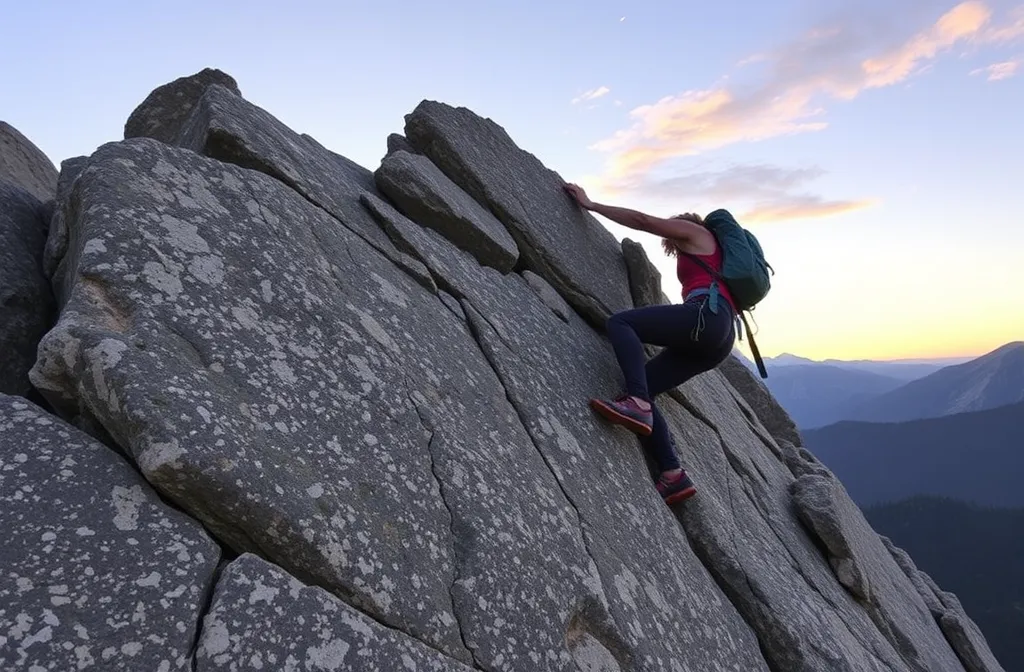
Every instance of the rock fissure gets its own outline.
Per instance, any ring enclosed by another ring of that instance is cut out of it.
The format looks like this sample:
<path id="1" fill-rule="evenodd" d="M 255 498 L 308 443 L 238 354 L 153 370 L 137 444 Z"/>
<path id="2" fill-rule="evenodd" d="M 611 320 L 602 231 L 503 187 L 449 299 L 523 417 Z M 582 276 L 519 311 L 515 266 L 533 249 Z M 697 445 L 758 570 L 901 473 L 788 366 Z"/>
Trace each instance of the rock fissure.
<path id="1" fill-rule="evenodd" d="M 520 423 L 534 448 L 551 474 L 563 497 L 572 509 L 575 517 L 575 522 L 580 532 L 580 539 L 587 555 L 594 567 L 599 567 L 592 549 L 585 521 L 576 503 L 564 486 L 557 470 L 534 438 L 529 428 L 527 415 L 509 392 L 509 387 L 504 378 L 501 368 L 492 358 L 484 344 L 484 337 L 478 332 L 479 328 L 474 322 L 472 316 L 481 317 L 490 327 L 490 322 L 483 318 L 482 314 L 473 307 L 472 302 L 468 299 L 462 299 L 462 306 L 467 315 L 467 323 L 469 330 L 479 349 L 494 372 L 508 402 L 516 414 Z M 611 619 L 615 619 L 614 614 L 610 614 Z M 603 579 L 602 580 L 602 592 L 604 592 Z"/>
<path id="2" fill-rule="evenodd" d="M 448 514 L 449 532 L 449 544 L 454 562 L 454 567 L 451 579 L 448 583 L 448 591 L 453 615 L 456 620 L 458 632 L 463 645 L 473 661 L 475 668 L 482 670 L 488 669 L 478 660 L 476 652 L 467 641 L 463 624 L 463 617 L 456 601 L 454 588 L 459 579 L 459 569 L 462 562 L 457 549 L 455 527 L 455 513 L 446 496 L 446 486 L 437 469 L 434 444 L 436 433 L 429 418 L 425 417 L 418 402 L 412 393 L 407 379 L 406 383 L 407 397 L 418 417 L 421 425 L 426 435 L 426 446 L 430 469 L 438 490 L 439 496 Z"/>
<path id="3" fill-rule="evenodd" d="M 217 585 L 224 569 L 230 562 L 222 555 L 220 560 L 203 589 L 200 601 L 200 608 L 196 617 L 193 638 L 188 655 L 192 672 L 197 672 L 197 661 L 196 656 L 203 633 L 205 619 L 211 610 Z"/>

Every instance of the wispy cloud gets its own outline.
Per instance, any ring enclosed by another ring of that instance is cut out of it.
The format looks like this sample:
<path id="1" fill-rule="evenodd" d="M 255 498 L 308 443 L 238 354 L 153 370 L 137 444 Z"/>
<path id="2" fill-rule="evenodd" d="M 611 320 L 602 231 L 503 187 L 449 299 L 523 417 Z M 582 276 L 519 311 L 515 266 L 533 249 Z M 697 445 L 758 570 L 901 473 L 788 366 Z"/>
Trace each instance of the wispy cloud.
<path id="1" fill-rule="evenodd" d="M 987 74 L 986 80 L 990 81 L 997 81 L 1009 78 L 1015 75 L 1023 62 L 1020 58 L 992 64 L 983 68 L 979 68 L 972 71 L 971 75 Z"/>
<path id="2" fill-rule="evenodd" d="M 829 200 L 809 193 L 804 189 L 808 183 L 824 175 L 825 171 L 818 167 L 793 169 L 767 164 L 733 164 L 723 169 L 690 172 L 665 178 L 645 177 L 625 186 L 634 194 L 657 200 L 663 199 L 679 202 L 737 203 L 737 213 L 744 207 L 748 208 L 742 214 L 743 220 L 751 222 L 762 222 L 836 215 L 869 207 L 876 203 L 871 199 L 845 200 Z"/>
<path id="3" fill-rule="evenodd" d="M 923 71 L 941 54 L 955 48 L 1013 41 L 1024 35 L 1024 12 L 1017 12 L 997 22 L 991 9 L 981 0 L 966 0 L 946 11 L 924 28 L 899 33 L 892 22 L 852 16 L 809 31 L 782 47 L 743 59 L 738 67 L 756 67 L 759 78 L 752 86 L 738 86 L 724 79 L 722 84 L 669 96 L 630 111 L 630 126 L 591 146 L 608 155 L 606 170 L 600 182 L 603 192 L 635 191 L 648 181 L 657 183 L 654 173 L 667 162 L 739 143 L 755 142 L 787 135 L 822 131 L 827 128 L 826 103 L 852 100 L 867 90 L 896 85 Z M 763 218 L 791 217 L 791 212 L 830 212 L 864 206 L 862 201 L 826 202 L 807 195 L 786 196 L 794 208 L 766 205 L 751 212 Z M 774 195 L 777 206 L 782 196 Z"/>
<path id="4" fill-rule="evenodd" d="M 584 101 L 588 101 L 597 99 L 606 95 L 611 91 L 607 86 L 600 86 L 600 87 L 587 91 L 572 99 L 571 104 L 577 104 Z"/>

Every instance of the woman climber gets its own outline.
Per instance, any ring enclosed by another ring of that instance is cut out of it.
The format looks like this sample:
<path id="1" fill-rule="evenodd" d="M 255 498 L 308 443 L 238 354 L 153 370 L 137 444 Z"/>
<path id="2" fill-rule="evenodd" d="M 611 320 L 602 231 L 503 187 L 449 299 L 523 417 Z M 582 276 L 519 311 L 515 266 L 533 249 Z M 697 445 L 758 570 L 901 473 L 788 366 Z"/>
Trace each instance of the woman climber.
<path id="1" fill-rule="evenodd" d="M 590 399 L 591 407 L 609 421 L 623 426 L 638 435 L 644 448 L 654 456 L 661 471 L 655 486 L 667 504 L 672 504 L 694 495 L 696 490 L 687 472 L 682 469 L 664 418 L 654 403 L 657 396 L 718 365 L 731 353 L 735 340 L 736 305 L 724 283 L 717 283 L 705 265 L 720 273 L 722 266 L 722 252 L 715 237 L 704 225 L 700 215 L 688 213 L 666 219 L 625 208 L 593 203 L 579 185 L 569 184 L 564 187 L 578 205 L 624 226 L 661 237 L 663 250 L 676 260 L 676 272 L 683 289 L 683 303 L 642 307 L 616 313 L 607 320 L 607 332 L 625 380 L 625 393 L 612 400 Z M 644 343 L 664 347 L 660 353 L 645 364 Z"/>

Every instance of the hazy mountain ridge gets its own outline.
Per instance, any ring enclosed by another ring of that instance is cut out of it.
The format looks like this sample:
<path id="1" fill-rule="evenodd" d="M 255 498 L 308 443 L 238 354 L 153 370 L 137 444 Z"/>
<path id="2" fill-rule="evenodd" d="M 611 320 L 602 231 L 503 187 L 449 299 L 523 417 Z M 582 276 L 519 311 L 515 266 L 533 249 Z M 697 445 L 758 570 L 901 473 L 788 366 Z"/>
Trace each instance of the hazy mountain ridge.
<path id="1" fill-rule="evenodd" d="M 979 504 L 998 506 L 1024 506 L 1024 490 L 1020 486 L 1020 474 L 1024 468 L 1024 402 L 992 409 L 899 423 L 876 423 L 845 421 L 822 428 L 801 432 L 807 447 L 841 479 L 853 499 L 862 507 L 919 495 L 947 496 Z"/>
<path id="2" fill-rule="evenodd" d="M 967 363 L 950 366 L 867 401 L 849 413 L 847 417 L 852 420 L 887 422 L 932 418 L 958 413 L 989 409 L 1024 401 L 1024 342 L 1012 342 Z"/>
<path id="3" fill-rule="evenodd" d="M 849 361 L 832 359 L 817 361 L 789 354 L 765 359 L 769 375 L 765 383 L 801 429 L 814 429 L 844 420 L 895 422 L 941 416 L 966 411 L 984 410 L 1024 400 L 1024 343 L 1012 342 L 977 358 L 921 359 L 882 361 L 861 360 Z M 754 363 L 737 351 L 737 356 L 750 370 L 755 370 Z"/>
<path id="4" fill-rule="evenodd" d="M 904 384 L 903 380 L 870 372 L 823 364 L 799 364 L 776 368 L 766 381 L 767 386 L 801 428 L 812 428 L 827 425 L 842 419 L 845 411 L 878 395 L 898 388 Z"/>

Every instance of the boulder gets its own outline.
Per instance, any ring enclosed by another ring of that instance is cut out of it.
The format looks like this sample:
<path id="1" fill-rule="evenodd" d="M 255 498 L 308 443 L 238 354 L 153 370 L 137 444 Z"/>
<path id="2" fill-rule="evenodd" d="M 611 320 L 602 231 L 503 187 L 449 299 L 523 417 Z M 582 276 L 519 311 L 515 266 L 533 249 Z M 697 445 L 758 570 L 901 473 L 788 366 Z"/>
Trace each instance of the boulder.
<path id="1" fill-rule="evenodd" d="M 42 205 L 33 195 L 9 182 L 0 180 L 0 353 L 0 393 L 24 396 L 30 395 L 33 389 L 28 374 L 35 361 L 38 343 L 55 319 L 55 304 L 49 283 L 43 273 L 42 260 L 47 228 Z"/>
<path id="2" fill-rule="evenodd" d="M 0 120 L 0 182 L 7 182 L 27 192 L 36 199 L 44 203 L 53 198 L 56 189 L 58 173 L 52 161 L 33 143 L 14 127 Z"/>
<path id="3" fill-rule="evenodd" d="M 67 424 L 23 399 L 0 394 L 0 529 L 4 529 L 4 543 L 0 550 L 0 668 L 7 670 L 191 670 L 191 646 L 197 634 L 202 605 L 212 583 L 220 551 L 198 522 L 167 505 L 121 457 Z"/>
<path id="4" fill-rule="evenodd" d="M 636 241 L 626 238 L 621 241 L 621 247 L 627 270 L 631 295 L 633 304 L 637 307 L 666 304 L 670 303 L 662 288 L 660 271 L 651 263 L 642 245 Z"/>
<path id="5" fill-rule="evenodd" d="M 357 672 L 381 672 L 401 669 L 428 672 L 468 672 L 472 669 L 403 633 L 383 626 L 321 588 L 305 585 L 278 567 L 252 554 L 244 554 L 224 568 L 205 619 L 196 652 L 196 672 L 248 669 L 297 669 Z"/>
<path id="6" fill-rule="evenodd" d="M 415 149 L 426 156 L 457 185 L 490 211 L 503 223 L 518 245 L 525 267 L 543 277 L 578 311 L 598 327 L 614 312 L 632 307 L 628 276 L 620 246 L 611 233 L 587 213 L 581 210 L 563 189 L 565 183 L 559 175 L 546 167 L 532 154 L 518 147 L 503 128 L 463 107 L 453 107 L 436 101 L 423 101 L 406 117 L 405 135 Z"/>
<path id="7" fill-rule="evenodd" d="M 216 85 L 224 87 L 236 95 L 241 96 L 236 81 L 232 76 L 217 69 L 205 68 L 197 73 L 179 78 L 154 89 L 131 114 L 125 124 L 123 138 L 148 137 L 170 144 L 177 142 L 183 126 L 207 88 Z"/>
<path id="8" fill-rule="evenodd" d="M 57 274 L 57 270 L 65 254 L 68 243 L 68 230 L 67 221 L 68 217 L 74 217 L 74 205 L 68 201 L 74 182 L 89 163 L 89 157 L 82 156 L 65 159 L 61 165 L 54 202 L 54 206 L 50 222 L 42 260 L 43 271 L 47 278 L 54 279 Z"/>
<path id="9" fill-rule="evenodd" d="M 102 146 L 75 183 L 71 199 L 79 204 L 65 261 L 70 289 L 61 319 L 43 342 L 33 377 L 62 414 L 92 416 L 133 459 L 150 482 L 237 552 L 257 553 L 310 585 L 321 586 L 365 614 L 460 661 L 516 669 L 565 669 L 574 659 L 565 634 L 579 632 L 572 642 L 606 641 L 617 647 L 599 575 L 586 548 L 577 514 L 532 441 L 464 321 L 338 221 L 277 180 L 145 138 Z"/>
<path id="10" fill-rule="evenodd" d="M 398 151 L 404 151 L 412 153 L 415 153 L 415 150 L 405 137 L 401 134 L 397 133 L 392 133 L 388 135 L 386 142 L 387 151 L 386 156 Z"/>
<path id="11" fill-rule="evenodd" d="M 490 266 L 507 273 L 515 266 L 519 253 L 517 246 L 502 224 L 489 212 L 451 181 L 426 157 L 403 151 L 397 151 L 388 155 L 374 174 L 377 187 L 401 212 L 421 225 L 437 231 L 457 246 L 473 255 L 482 264 Z"/>

